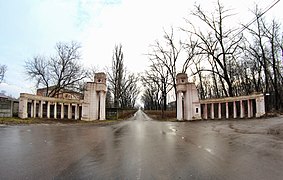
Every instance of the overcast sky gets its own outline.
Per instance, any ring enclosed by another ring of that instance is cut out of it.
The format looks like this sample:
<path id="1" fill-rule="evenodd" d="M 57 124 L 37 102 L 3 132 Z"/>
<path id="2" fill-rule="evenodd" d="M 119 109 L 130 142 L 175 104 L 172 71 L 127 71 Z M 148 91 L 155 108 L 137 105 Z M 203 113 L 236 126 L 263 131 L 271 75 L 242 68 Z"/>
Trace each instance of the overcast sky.
<path id="1" fill-rule="evenodd" d="M 5 80 L 0 86 L 0 91 L 5 90 L 7 95 L 12 95 L 17 98 L 20 92 L 34 93 L 34 83 L 30 82 L 24 72 L 24 65 L 26 61 L 36 55 L 44 55 L 48 56 L 54 54 L 54 47 L 57 42 L 61 41 L 65 42 L 76 41 L 80 42 L 82 46 L 82 62 L 86 67 L 95 66 L 103 70 L 105 66 L 111 66 L 112 54 L 115 44 L 121 43 L 123 46 L 125 64 L 130 72 L 143 72 L 149 64 L 147 57 L 143 55 L 149 51 L 149 45 L 154 43 L 155 39 L 160 39 L 164 29 L 170 28 L 170 26 L 177 27 L 184 25 L 183 18 L 187 18 L 195 3 L 200 4 L 206 9 L 209 10 L 215 6 L 215 0 L 211 1 L 179 0 L 0 0 L 0 64 L 5 64 L 8 68 Z M 247 23 L 253 18 L 250 10 L 254 8 L 255 1 L 251 0 L 239 0 L 235 1 L 227 0 L 222 0 L 223 5 L 228 8 L 233 10 L 235 14 L 235 24 L 242 22 Z M 279 13 L 283 8 L 283 2 L 280 1 L 277 5 L 270 10 L 265 16 L 274 17 L 282 22 L 283 13 Z M 274 0 L 260 0 L 259 4 L 262 9 L 275 2 Z"/>

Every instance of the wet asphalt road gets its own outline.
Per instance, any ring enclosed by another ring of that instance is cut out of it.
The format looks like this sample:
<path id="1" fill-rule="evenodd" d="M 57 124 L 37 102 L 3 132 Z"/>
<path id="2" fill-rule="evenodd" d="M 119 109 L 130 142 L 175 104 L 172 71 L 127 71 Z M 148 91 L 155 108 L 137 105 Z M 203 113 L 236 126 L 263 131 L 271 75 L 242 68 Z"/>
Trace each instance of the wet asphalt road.
<path id="1" fill-rule="evenodd" d="M 6 126 L 0 128 L 0 175 L 1 179 L 257 179 L 283 179 L 283 153 L 268 152 L 253 148 L 252 141 L 250 146 L 232 141 L 234 137 L 223 136 L 214 131 L 208 131 L 205 123 L 185 123 L 159 122 L 150 120 L 142 111 L 138 111 L 130 120 L 118 124 L 106 126 L 66 125 L 41 125 L 19 126 Z"/>

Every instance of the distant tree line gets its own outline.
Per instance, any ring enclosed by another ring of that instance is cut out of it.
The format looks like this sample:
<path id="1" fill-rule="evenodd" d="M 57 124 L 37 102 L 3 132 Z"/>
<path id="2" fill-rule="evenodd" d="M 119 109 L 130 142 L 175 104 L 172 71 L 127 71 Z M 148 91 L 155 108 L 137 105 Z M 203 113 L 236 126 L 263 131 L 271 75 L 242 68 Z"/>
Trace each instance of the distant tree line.
<path id="1" fill-rule="evenodd" d="M 246 95 L 256 92 L 271 94 L 274 100 L 271 107 L 278 111 L 283 103 L 283 78 L 282 74 L 283 68 L 283 61 L 282 57 L 283 47 L 283 39 L 281 26 L 279 22 L 274 19 L 269 22 L 265 17 L 265 11 L 262 11 L 256 6 L 253 12 L 254 18 L 248 25 L 244 24 L 234 25 L 233 29 L 231 24 L 233 15 L 232 11 L 227 9 L 218 1 L 214 12 L 209 13 L 199 5 L 195 5 L 190 17 L 186 21 L 187 26 L 179 28 L 177 32 L 185 34 L 187 38 L 181 39 L 176 39 L 176 30 L 172 26 L 170 31 L 164 31 L 163 39 L 157 40 L 151 47 L 148 56 L 151 62 L 150 68 L 145 72 L 142 81 L 146 86 L 145 92 L 142 97 L 146 109 L 161 109 L 166 110 L 167 98 L 169 92 L 176 96 L 176 76 L 178 72 L 187 73 L 192 81 L 196 83 L 199 93 L 200 99 L 227 97 Z M 194 23 L 189 19 L 196 19 L 198 23 Z"/>

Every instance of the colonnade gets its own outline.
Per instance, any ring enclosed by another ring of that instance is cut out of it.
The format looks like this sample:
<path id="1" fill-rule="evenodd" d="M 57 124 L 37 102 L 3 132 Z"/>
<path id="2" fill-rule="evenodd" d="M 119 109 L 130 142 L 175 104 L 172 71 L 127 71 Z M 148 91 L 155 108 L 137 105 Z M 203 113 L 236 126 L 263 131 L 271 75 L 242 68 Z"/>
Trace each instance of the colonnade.
<path id="1" fill-rule="evenodd" d="M 176 77 L 177 99 L 177 120 L 190 120 L 207 119 L 238 118 L 242 118 L 260 117 L 265 115 L 265 103 L 263 94 L 254 94 L 246 96 L 232 97 L 213 99 L 199 100 L 198 93 L 197 89 L 194 83 L 188 82 L 188 78 L 187 74 L 183 73 L 179 73 Z"/>
<path id="2" fill-rule="evenodd" d="M 65 119 L 63 118 L 70 119 L 76 119 L 76 120 L 80 119 L 81 109 L 82 102 L 79 100 L 60 99 L 56 98 L 47 97 L 39 96 L 23 93 L 20 94 L 19 109 L 19 117 L 22 118 L 26 118 L 30 117 L 34 118 L 36 117 L 43 118 Z"/>
<path id="3" fill-rule="evenodd" d="M 106 96 L 107 89 L 106 84 L 106 74 L 102 72 L 95 74 L 94 82 L 89 82 L 86 84 L 86 88 L 84 92 L 84 100 L 70 99 L 63 99 L 40 96 L 23 93 L 20 94 L 19 111 L 19 118 L 37 117 L 42 118 L 44 117 L 57 119 L 58 118 L 77 119 L 88 121 L 99 120 L 105 120 L 106 118 L 105 114 Z"/>
<path id="4" fill-rule="evenodd" d="M 225 119 L 232 118 L 243 118 L 260 117 L 264 115 L 265 113 L 265 108 L 264 95 L 262 94 L 256 94 L 254 95 L 235 97 L 222 98 L 216 99 L 200 100 L 201 107 L 202 111 L 202 119 L 218 119 L 227 118 Z"/>

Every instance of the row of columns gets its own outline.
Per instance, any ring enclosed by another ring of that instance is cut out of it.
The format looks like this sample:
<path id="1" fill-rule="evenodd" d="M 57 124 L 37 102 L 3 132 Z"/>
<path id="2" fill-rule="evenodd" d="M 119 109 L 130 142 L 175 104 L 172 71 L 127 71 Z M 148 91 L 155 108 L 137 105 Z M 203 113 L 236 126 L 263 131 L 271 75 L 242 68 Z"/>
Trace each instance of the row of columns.
<path id="1" fill-rule="evenodd" d="M 50 118 L 51 108 L 51 103 L 54 104 L 54 108 L 53 112 L 54 116 L 54 119 L 61 118 L 59 119 L 64 119 L 65 110 L 64 109 L 65 105 L 69 106 L 68 107 L 68 110 L 67 119 L 72 119 L 72 108 L 74 105 L 75 109 L 75 113 L 74 111 L 75 119 L 76 120 L 80 119 L 79 118 L 79 110 L 80 104 L 74 103 L 53 102 L 48 101 L 34 100 L 30 100 L 31 102 L 31 108 L 30 113 L 32 118 L 33 118 L 37 117 L 37 113 L 39 118 L 43 118 L 43 104 L 46 103 L 47 103 L 47 112 L 46 117 L 49 118 Z M 19 114 L 20 118 L 28 118 L 28 101 L 30 101 L 26 98 L 21 98 L 20 103 L 20 110 Z M 60 117 L 57 117 L 57 106 L 59 103 L 61 107 L 60 112 Z M 37 111 L 37 104 L 39 105 L 38 112 Z"/>
<path id="2" fill-rule="evenodd" d="M 233 103 L 233 118 L 237 118 L 237 109 L 236 102 L 239 102 L 240 104 L 240 118 L 244 118 L 245 116 L 245 108 L 243 104 L 243 101 L 247 101 L 247 117 L 250 118 L 254 116 L 254 110 L 253 103 L 254 99 L 246 99 L 248 100 L 243 100 L 235 101 L 231 102 Z M 208 104 L 212 105 L 211 106 L 210 111 L 210 117 L 211 119 L 215 119 L 215 114 L 214 106 L 217 105 L 218 105 L 218 114 L 217 118 L 220 119 L 222 118 L 222 111 L 221 113 L 222 108 L 221 105 L 223 102 L 217 102 L 213 103 L 207 103 L 204 104 L 203 115 L 203 119 L 208 119 L 208 112 L 207 108 Z M 224 102 L 225 103 L 225 115 L 228 120 L 229 117 L 229 102 Z"/>

